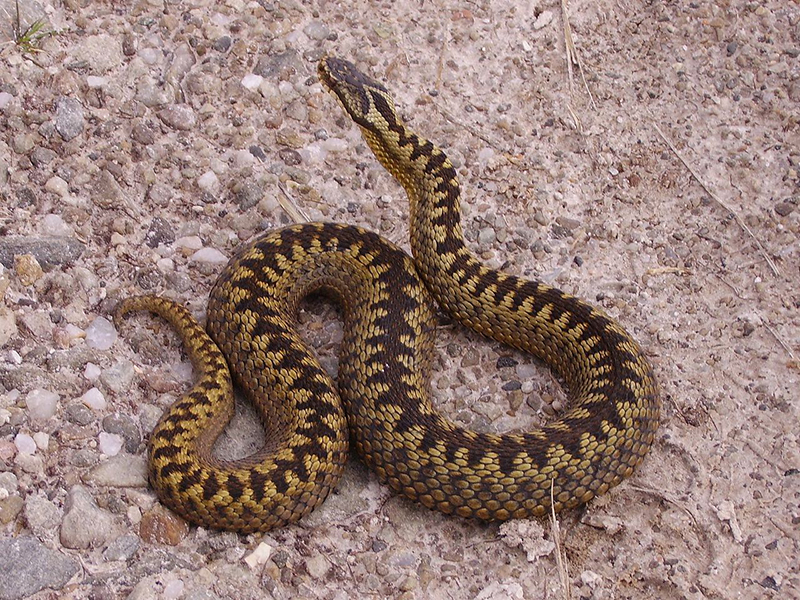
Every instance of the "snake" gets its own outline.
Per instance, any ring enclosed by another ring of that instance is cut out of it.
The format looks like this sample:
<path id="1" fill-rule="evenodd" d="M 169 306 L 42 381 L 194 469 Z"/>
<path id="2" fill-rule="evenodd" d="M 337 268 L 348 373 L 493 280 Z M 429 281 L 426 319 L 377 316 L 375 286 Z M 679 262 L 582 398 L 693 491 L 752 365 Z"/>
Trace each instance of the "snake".
<path id="1" fill-rule="evenodd" d="M 411 130 L 402 119 L 387 88 L 346 60 L 328 55 L 318 63 L 319 82 L 336 98 L 378 160 L 399 182 L 409 198 L 411 254 L 366 228 L 337 223 L 301 223 L 267 232 L 240 246 L 209 291 L 205 328 L 178 302 L 157 295 L 129 296 L 117 304 L 115 319 L 144 309 L 164 318 L 177 330 L 196 373 L 193 386 L 166 410 L 148 440 L 148 478 L 161 502 L 190 522 L 203 527 L 247 533 L 270 530 L 297 521 L 323 502 L 341 478 L 351 445 L 378 478 L 396 492 L 442 513 L 488 521 L 536 517 L 582 505 L 631 475 L 651 448 L 659 422 L 659 389 L 651 366 L 640 347 L 621 325 L 597 307 L 544 283 L 489 268 L 466 247 L 460 216 L 460 188 L 455 167 L 440 148 Z M 543 361 L 567 387 L 569 401 L 560 415 L 539 427 L 517 433 L 484 433 L 461 427 L 435 409 L 430 386 L 439 306 L 455 322 Z M 340 306 L 344 330 L 335 382 L 297 331 L 298 303 L 311 293 L 325 294 Z M 216 457 L 212 447 L 234 413 L 234 386 L 255 406 L 265 431 L 266 443 L 252 455 L 232 461 Z"/>

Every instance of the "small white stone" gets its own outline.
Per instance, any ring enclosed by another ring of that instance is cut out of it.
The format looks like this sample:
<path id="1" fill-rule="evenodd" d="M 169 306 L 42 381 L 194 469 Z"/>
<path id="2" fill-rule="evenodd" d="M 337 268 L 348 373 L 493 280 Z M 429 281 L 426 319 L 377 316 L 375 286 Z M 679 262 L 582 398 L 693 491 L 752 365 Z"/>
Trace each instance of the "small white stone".
<path id="1" fill-rule="evenodd" d="M 35 443 L 38 448 L 43 451 L 47 450 L 49 446 L 49 435 L 44 432 L 35 432 L 32 437 Z"/>
<path id="2" fill-rule="evenodd" d="M 99 448 L 102 453 L 109 457 L 116 456 L 120 451 L 124 442 L 120 435 L 106 432 L 101 432 L 99 435 Z"/>
<path id="3" fill-rule="evenodd" d="M 242 78 L 241 82 L 242 86 L 251 91 L 257 90 L 263 81 L 263 77 L 259 75 L 255 74 L 248 74 Z"/>
<path id="4" fill-rule="evenodd" d="M 547 26 L 552 20 L 554 15 L 552 11 L 548 10 L 543 10 L 539 15 L 533 25 L 534 30 L 539 30 Z"/>
<path id="5" fill-rule="evenodd" d="M 581 573 L 581 581 L 591 589 L 595 589 L 602 581 L 602 576 L 590 570 L 586 570 Z"/>
<path id="6" fill-rule="evenodd" d="M 34 421 L 41 422 L 45 421 L 50 418 L 55 414 L 59 399 L 59 395 L 48 390 L 37 388 L 30 391 L 26 397 L 26 404 L 30 418 Z"/>
<path id="7" fill-rule="evenodd" d="M 339 138 L 331 137 L 321 142 L 322 147 L 326 150 L 330 152 L 342 152 L 348 149 L 348 144 L 346 140 Z"/>
<path id="8" fill-rule="evenodd" d="M 319 142 L 314 142 L 299 150 L 301 156 L 304 163 L 309 164 L 318 164 L 323 162 L 327 156 L 328 152 Z"/>
<path id="9" fill-rule="evenodd" d="M 170 258 L 161 258 L 156 262 L 156 266 L 161 273 L 168 273 L 174 271 L 174 261 Z"/>
<path id="10" fill-rule="evenodd" d="M 13 98 L 12 94 L 5 92 L 0 92 L 0 110 L 4 109 L 11 101 Z"/>
<path id="11" fill-rule="evenodd" d="M 178 238 L 175 242 L 175 246 L 183 251 L 186 256 L 202 248 L 202 242 L 201 237 L 194 235 Z"/>
<path id="12" fill-rule="evenodd" d="M 242 149 L 235 152 L 233 157 L 233 161 L 235 166 L 240 169 L 255 164 L 256 160 L 252 153 L 247 150 Z"/>
<path id="13" fill-rule="evenodd" d="M 72 230 L 68 224 L 64 221 L 60 215 L 54 214 L 48 214 L 43 217 L 41 221 L 42 227 L 42 231 L 45 235 L 60 236 L 68 236 L 72 234 Z"/>
<path id="14" fill-rule="evenodd" d="M 166 584 L 162 593 L 163 598 L 166 600 L 175 600 L 181 597 L 184 591 L 185 585 L 183 581 L 179 579 L 175 579 Z"/>
<path id="15" fill-rule="evenodd" d="M 140 522 L 142 518 L 142 514 L 141 509 L 137 506 L 131 506 L 126 510 L 126 515 L 131 524 L 136 525 Z"/>
<path id="16" fill-rule="evenodd" d="M 127 242 L 126 237 L 118 232 L 114 232 L 111 234 L 110 241 L 111 245 L 115 247 L 124 245 Z"/>
<path id="17" fill-rule="evenodd" d="M 259 567 L 265 564 L 269 559 L 272 553 L 273 549 L 270 545 L 261 541 L 254 551 L 244 558 L 244 561 L 253 572 Z"/>
<path id="18" fill-rule="evenodd" d="M 79 400 L 85 405 L 95 411 L 101 411 L 105 409 L 107 405 L 106 399 L 102 393 L 97 387 L 93 387 L 80 397 Z"/>
<path id="19" fill-rule="evenodd" d="M 87 380 L 91 381 L 95 381 L 101 374 L 102 370 L 99 366 L 89 361 L 84 368 L 84 376 Z"/>
<path id="20" fill-rule="evenodd" d="M 190 261 L 213 264 L 224 264 L 228 262 L 228 258 L 220 251 L 214 248 L 207 247 L 199 250 L 190 256 Z"/>
<path id="21" fill-rule="evenodd" d="M 32 455 L 36 450 L 36 443 L 31 435 L 24 433 L 18 433 L 13 440 L 17 450 L 21 454 Z"/>
<path id="22" fill-rule="evenodd" d="M 104 317 L 96 317 L 86 330 L 86 339 L 87 345 L 91 348 L 99 350 L 109 350 L 117 338 L 117 333 L 112 323 Z"/>
<path id="23" fill-rule="evenodd" d="M 67 182 L 60 177 L 56 176 L 52 176 L 45 184 L 45 189 L 50 192 L 55 194 L 61 197 L 66 197 L 69 193 L 69 187 Z"/>
<path id="24" fill-rule="evenodd" d="M 200 189 L 210 193 L 215 193 L 219 186 L 219 180 L 217 176 L 213 171 L 209 170 L 204 173 L 198 178 L 197 182 Z"/>
<path id="25" fill-rule="evenodd" d="M 11 415 L 10 411 L 7 410 L 3 408 L 0 408 L 0 426 L 4 425 L 9 422 L 10 422 Z"/>
<path id="26" fill-rule="evenodd" d="M 109 80 L 105 77 L 95 76 L 87 76 L 87 83 L 88 87 L 93 89 L 102 88 L 106 86 Z"/>
<path id="27" fill-rule="evenodd" d="M 77 339 L 85 338 L 86 334 L 84 330 L 70 323 L 68 323 L 64 328 L 64 332 L 65 332 L 70 342 Z"/>

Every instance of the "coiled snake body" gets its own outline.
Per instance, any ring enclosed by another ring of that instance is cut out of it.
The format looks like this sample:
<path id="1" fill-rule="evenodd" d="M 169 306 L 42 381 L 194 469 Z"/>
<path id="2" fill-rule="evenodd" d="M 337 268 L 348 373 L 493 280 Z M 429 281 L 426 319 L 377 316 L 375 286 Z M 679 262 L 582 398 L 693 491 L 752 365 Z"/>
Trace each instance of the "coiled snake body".
<path id="1" fill-rule="evenodd" d="M 400 181 L 410 199 L 412 260 L 405 252 L 375 234 L 353 226 L 323 223 L 296 225 L 268 233 L 244 246 L 226 267 L 210 294 L 206 333 L 183 307 L 166 299 L 146 295 L 123 300 L 116 315 L 146 308 L 166 318 L 179 330 L 199 377 L 197 383 L 165 413 L 152 435 L 149 448 L 149 478 L 162 502 L 195 524 L 244 532 L 263 531 L 298 519 L 322 502 L 342 474 L 350 439 L 365 462 L 396 491 L 439 511 L 490 521 L 545 514 L 553 501 L 555 510 L 577 506 L 617 484 L 639 465 L 653 441 L 659 418 L 658 391 L 651 369 L 637 344 L 615 321 L 586 303 L 539 282 L 521 279 L 483 266 L 464 245 L 459 212 L 459 186 L 454 168 L 440 149 L 409 130 L 399 118 L 387 90 L 343 59 L 325 58 L 319 64 L 319 77 L 357 124 L 377 158 Z M 445 311 L 468 327 L 543 359 L 566 383 L 572 400 L 569 409 L 557 420 L 528 433 L 496 435 L 462 429 L 434 411 L 428 392 L 435 317 L 431 294 Z M 298 301 L 312 291 L 323 291 L 338 300 L 345 319 L 337 388 L 293 328 Z M 234 411 L 229 364 L 236 382 L 260 411 L 269 441 L 255 455 L 232 463 L 217 459 L 210 450 Z"/>

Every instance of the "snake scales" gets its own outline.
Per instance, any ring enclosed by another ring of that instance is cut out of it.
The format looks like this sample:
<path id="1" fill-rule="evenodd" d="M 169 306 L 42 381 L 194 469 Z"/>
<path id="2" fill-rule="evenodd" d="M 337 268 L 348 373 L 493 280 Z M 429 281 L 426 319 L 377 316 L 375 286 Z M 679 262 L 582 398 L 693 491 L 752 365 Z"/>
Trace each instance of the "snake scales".
<path id="1" fill-rule="evenodd" d="M 590 305 L 542 283 L 521 279 L 483 266 L 464 245 L 459 210 L 459 186 L 454 168 L 441 150 L 405 127 L 386 88 L 342 59 L 326 58 L 319 63 L 319 79 L 338 99 L 382 165 L 400 181 L 410 199 L 412 258 L 374 233 L 353 226 L 325 223 L 300 224 L 273 231 L 245 245 L 229 263 L 210 292 L 206 333 L 185 308 L 161 297 L 141 296 L 122 300 L 115 316 L 146 309 L 163 316 L 179 331 L 198 375 L 197 383 L 165 413 L 149 439 L 149 478 L 161 501 L 190 521 L 202 526 L 247 532 L 267 530 L 297 520 L 320 504 L 340 479 L 350 439 L 362 458 L 391 488 L 433 509 L 488 521 L 546 514 L 553 498 L 555 511 L 576 506 L 616 485 L 639 465 L 653 441 L 659 418 L 658 393 L 652 370 L 637 344 L 616 322 Z M 445 311 L 469 328 L 541 358 L 566 382 L 572 400 L 569 409 L 557 420 L 527 433 L 495 435 L 463 430 L 436 412 L 428 394 L 435 319 L 431 294 Z M 298 302 L 311 291 L 323 291 L 341 304 L 344 326 L 337 388 L 293 328 Z M 231 463 L 215 458 L 211 448 L 234 412 L 229 364 L 236 382 L 260 412 L 269 440 L 255 455 Z"/>

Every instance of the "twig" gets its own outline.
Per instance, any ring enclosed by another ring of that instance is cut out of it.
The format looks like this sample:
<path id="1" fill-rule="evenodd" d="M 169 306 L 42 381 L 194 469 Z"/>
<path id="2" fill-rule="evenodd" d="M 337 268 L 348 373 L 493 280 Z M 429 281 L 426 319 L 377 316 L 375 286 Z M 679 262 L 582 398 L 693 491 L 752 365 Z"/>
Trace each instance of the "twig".
<path id="1" fill-rule="evenodd" d="M 721 199 L 705 184 L 697 173 L 689 164 L 658 126 L 654 122 L 653 127 L 665 143 L 685 167 L 696 181 L 715 202 L 733 216 L 737 223 L 751 238 L 755 242 L 764 258 L 775 276 L 780 276 L 780 272 L 775 264 L 770 257 L 766 249 L 761 242 L 733 208 L 729 206 Z"/>
<path id="2" fill-rule="evenodd" d="M 289 194 L 283 184 L 279 183 L 278 186 L 284 197 L 279 196 L 278 201 L 280 205 L 293 221 L 295 223 L 306 222 L 310 222 L 310 218 L 296 205 L 293 199 Z"/>
<path id="3" fill-rule="evenodd" d="M 771 326 L 762 319 L 762 323 L 775 339 L 783 348 L 788 354 L 793 361 L 796 358 L 791 348 L 778 334 Z"/>
<path id="4" fill-rule="evenodd" d="M 573 65 L 577 66 L 586 91 L 589 97 L 592 108 L 597 109 L 597 106 L 587 83 L 581 61 L 579 57 L 572 37 L 571 28 L 569 22 L 567 6 L 567 0 L 561 0 L 562 15 L 564 32 L 565 49 L 570 89 L 572 88 L 573 78 Z"/>
<path id="5" fill-rule="evenodd" d="M 571 600 L 572 597 L 566 557 L 563 550 L 560 532 L 560 527 L 556 517 L 554 504 L 554 480 L 551 479 L 550 493 L 551 505 L 551 513 L 550 515 L 551 529 L 556 552 L 556 558 L 560 582 L 564 600 Z"/>

